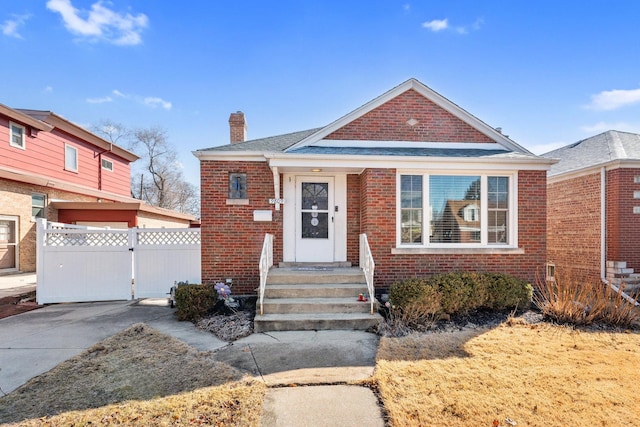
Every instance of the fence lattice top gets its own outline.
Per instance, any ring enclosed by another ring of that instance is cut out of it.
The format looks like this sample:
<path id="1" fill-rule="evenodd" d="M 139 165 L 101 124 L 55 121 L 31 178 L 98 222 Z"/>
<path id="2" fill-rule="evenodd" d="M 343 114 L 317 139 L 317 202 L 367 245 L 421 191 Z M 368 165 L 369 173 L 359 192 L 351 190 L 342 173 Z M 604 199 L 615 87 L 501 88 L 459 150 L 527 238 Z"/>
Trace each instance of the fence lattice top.
<path id="1" fill-rule="evenodd" d="M 137 230 L 137 243 L 141 245 L 176 245 L 197 244 L 201 243 L 199 230 L 193 230 L 177 231 L 173 230 L 149 231 Z"/>

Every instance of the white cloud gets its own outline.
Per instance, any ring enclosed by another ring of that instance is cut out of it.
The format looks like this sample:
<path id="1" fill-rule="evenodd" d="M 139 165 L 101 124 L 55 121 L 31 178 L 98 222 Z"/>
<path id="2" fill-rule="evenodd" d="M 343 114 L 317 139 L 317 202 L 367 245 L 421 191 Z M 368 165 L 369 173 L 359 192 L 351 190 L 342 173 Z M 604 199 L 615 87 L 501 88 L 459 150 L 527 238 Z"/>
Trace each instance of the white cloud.
<path id="1" fill-rule="evenodd" d="M 23 39 L 22 35 L 19 32 L 19 28 L 25 24 L 30 17 L 30 15 L 27 14 L 23 15 L 12 15 L 12 19 L 6 20 L 0 27 L 2 29 L 2 33 L 7 36 L 16 38 Z"/>
<path id="2" fill-rule="evenodd" d="M 145 97 L 143 101 L 145 105 L 146 105 L 152 108 L 156 108 L 160 106 L 161 107 L 169 111 L 172 107 L 172 103 L 164 100 L 158 97 Z"/>
<path id="3" fill-rule="evenodd" d="M 626 106 L 640 103 L 640 89 L 633 89 L 631 90 L 617 90 L 603 91 L 597 94 L 591 96 L 591 102 L 584 108 L 600 111 L 605 111 L 614 110 Z"/>
<path id="4" fill-rule="evenodd" d="M 422 23 L 422 28 L 426 28 L 434 32 L 438 32 L 444 30 L 448 28 L 448 19 L 445 19 L 441 20 L 434 20 Z"/>
<path id="5" fill-rule="evenodd" d="M 90 11 L 76 9 L 69 0 L 49 0 L 46 5 L 49 10 L 60 13 L 67 29 L 73 33 L 94 40 L 103 40 L 118 45 L 136 45 L 142 43 L 141 34 L 142 30 L 148 26 L 148 19 L 146 15 L 142 14 L 135 15 L 118 13 L 103 6 L 103 1 L 98 1 L 92 5 Z"/>
<path id="6" fill-rule="evenodd" d="M 47 86 L 43 89 L 43 93 L 52 93 L 54 89 L 53 88 L 53 87 L 49 85 Z"/>
<path id="7" fill-rule="evenodd" d="M 422 23 L 422 27 L 430 30 L 433 32 L 437 32 L 447 30 L 453 31 L 461 35 L 465 35 L 472 31 L 478 31 L 484 23 L 484 21 L 482 18 L 478 18 L 474 23 L 470 25 L 458 26 L 451 26 L 447 18 L 440 20 L 434 20 Z"/>
<path id="8" fill-rule="evenodd" d="M 405 3 L 403 6 L 403 10 L 406 12 L 409 12 L 411 8 L 411 5 L 409 3 Z"/>
<path id="9" fill-rule="evenodd" d="M 111 97 L 107 96 L 106 97 L 98 98 L 88 98 L 85 100 L 89 103 L 94 104 L 99 104 L 112 102 L 113 100 Z"/>
<path id="10" fill-rule="evenodd" d="M 147 96 L 145 97 L 140 95 L 124 93 L 117 89 L 112 90 L 110 95 L 102 97 L 87 98 L 86 102 L 93 104 L 98 104 L 112 102 L 116 102 L 119 100 L 127 100 L 152 108 L 162 108 L 166 110 L 171 110 L 172 106 L 172 103 L 159 97 Z"/>

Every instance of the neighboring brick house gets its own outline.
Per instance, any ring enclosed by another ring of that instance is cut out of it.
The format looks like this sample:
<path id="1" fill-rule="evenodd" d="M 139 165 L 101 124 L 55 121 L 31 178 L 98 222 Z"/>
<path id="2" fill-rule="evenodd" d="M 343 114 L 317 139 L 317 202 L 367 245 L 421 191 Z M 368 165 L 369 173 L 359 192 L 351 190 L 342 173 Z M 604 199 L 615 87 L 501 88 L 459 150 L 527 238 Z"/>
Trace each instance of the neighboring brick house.
<path id="1" fill-rule="evenodd" d="M 628 267 L 640 272 L 640 135 L 611 130 L 545 154 L 543 156 L 560 160 L 548 172 L 547 244 L 549 261 L 554 263 L 559 274 L 570 274 L 579 279 L 588 280 L 596 283 L 606 276 L 606 261 L 625 261 Z"/>
<path id="2" fill-rule="evenodd" d="M 553 161 L 534 155 L 507 137 L 416 80 L 410 79 L 325 127 L 244 142 L 246 125 L 241 112 L 230 115 L 232 144 L 195 151 L 201 166 L 202 278 L 207 283 L 230 277 L 240 293 L 253 293 L 258 283 L 258 263 L 265 233 L 275 235 L 274 262 L 359 263 L 359 233 L 366 233 L 376 263 L 375 285 L 380 291 L 402 278 L 465 270 L 505 272 L 532 281 L 546 262 L 546 173 Z M 462 234 L 436 232 L 441 226 L 447 206 L 467 207 L 465 224 L 475 226 Z"/>
<path id="3" fill-rule="evenodd" d="M 178 221 L 188 227 L 193 217 L 146 206 L 130 196 L 130 163 L 138 159 L 136 155 L 99 137 L 79 126 L 52 112 L 14 109 L 0 104 L 0 273 L 35 271 L 36 236 L 35 218 L 42 217 L 54 222 L 61 220 L 71 223 L 82 223 L 86 225 L 143 226 L 148 217 L 149 227 L 157 227 L 159 217 L 171 226 Z M 120 202 L 114 211 L 114 202 Z"/>

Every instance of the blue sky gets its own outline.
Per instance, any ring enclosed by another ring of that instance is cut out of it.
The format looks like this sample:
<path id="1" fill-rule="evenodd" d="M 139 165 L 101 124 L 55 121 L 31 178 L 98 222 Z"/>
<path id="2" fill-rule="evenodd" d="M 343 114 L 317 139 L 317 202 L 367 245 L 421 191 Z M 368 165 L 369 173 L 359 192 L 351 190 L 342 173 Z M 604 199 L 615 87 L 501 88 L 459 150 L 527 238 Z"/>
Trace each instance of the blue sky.
<path id="1" fill-rule="evenodd" d="M 244 110 L 248 123 L 248 138 L 253 139 L 326 125 L 413 76 L 490 125 L 500 128 L 518 143 L 539 154 L 610 129 L 640 133 L 640 33 L 638 1 L 554 1 L 474 0 L 401 1 L 389 0 L 349 1 L 255 1 L 193 0 L 189 2 L 136 0 L 0 0 L 0 56 L 0 102 L 11 107 L 50 110 L 86 127 L 108 118 L 131 127 L 164 126 L 180 155 L 186 177 L 198 185 L 198 163 L 190 151 L 229 143 L 228 117 L 231 112 Z"/>

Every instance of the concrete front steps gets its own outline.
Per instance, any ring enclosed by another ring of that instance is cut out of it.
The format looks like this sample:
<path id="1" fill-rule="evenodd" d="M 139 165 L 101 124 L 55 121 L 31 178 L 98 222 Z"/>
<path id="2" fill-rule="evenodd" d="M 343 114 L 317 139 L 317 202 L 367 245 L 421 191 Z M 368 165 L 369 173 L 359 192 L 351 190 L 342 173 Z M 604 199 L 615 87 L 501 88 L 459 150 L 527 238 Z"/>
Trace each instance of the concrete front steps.
<path id="1" fill-rule="evenodd" d="M 622 261 L 607 261 L 606 266 L 606 277 L 609 282 L 619 287 L 626 293 L 636 299 L 640 298 L 640 273 L 635 273 L 633 268 L 628 268 L 626 262 Z"/>
<path id="2" fill-rule="evenodd" d="M 278 268 L 273 268 L 269 271 L 264 298 L 264 315 L 256 314 L 254 321 L 254 332 L 294 330 L 366 330 L 383 320 L 377 312 L 377 302 L 374 302 L 374 315 L 370 314 L 370 303 L 357 301 L 360 293 L 368 297 L 366 281 L 361 270 L 342 264 L 283 264 Z"/>

